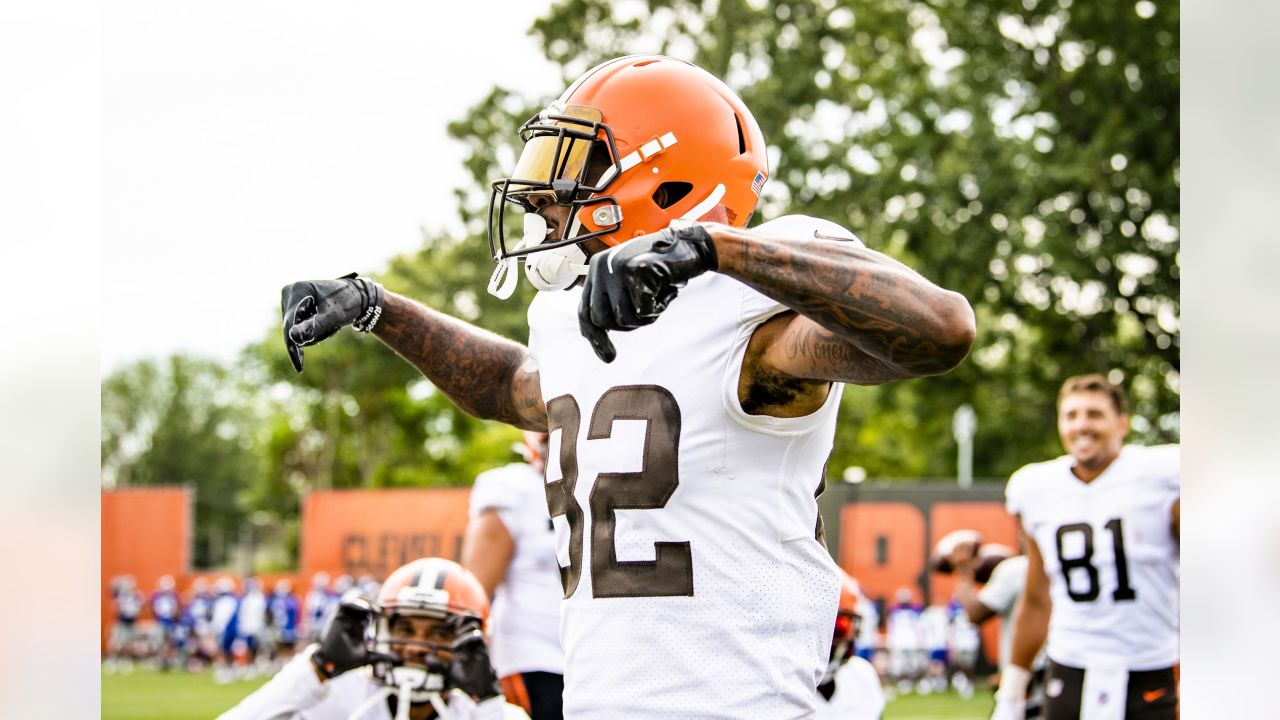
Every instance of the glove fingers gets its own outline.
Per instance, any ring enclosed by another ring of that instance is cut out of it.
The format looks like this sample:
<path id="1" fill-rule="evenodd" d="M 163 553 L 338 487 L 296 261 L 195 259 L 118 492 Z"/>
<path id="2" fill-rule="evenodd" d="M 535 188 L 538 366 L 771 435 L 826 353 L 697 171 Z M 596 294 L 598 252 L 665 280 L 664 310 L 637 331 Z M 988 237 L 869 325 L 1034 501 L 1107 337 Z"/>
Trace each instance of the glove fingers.
<path id="1" fill-rule="evenodd" d="M 315 316 L 317 312 L 317 301 L 314 295 L 306 295 L 296 305 L 293 313 L 292 322 L 295 324 Z"/>
<path id="2" fill-rule="evenodd" d="M 596 284 L 591 282 L 592 278 L 589 275 L 586 288 L 583 293 L 578 313 L 580 332 L 588 341 L 596 355 L 605 363 L 611 363 L 616 357 L 616 351 L 605 330 L 593 322 L 592 299 L 597 293 Z"/>
<path id="3" fill-rule="evenodd" d="M 646 269 L 646 275 L 629 286 L 629 295 L 637 321 L 637 326 L 651 324 L 666 309 L 668 304 L 677 295 L 677 287 L 667 281 L 665 272 L 660 268 Z"/>
<path id="4" fill-rule="evenodd" d="M 303 369 L 303 352 L 301 347 L 290 341 L 286 333 L 285 341 L 285 345 L 292 365 L 297 373 L 301 373 Z"/>
<path id="5" fill-rule="evenodd" d="M 297 345 L 302 346 L 313 344 L 316 340 L 314 336 L 315 330 L 315 322 L 313 317 L 294 324 L 289 327 L 287 331 L 287 340 Z"/>
<path id="6" fill-rule="evenodd" d="M 638 296 L 643 304 L 645 291 L 637 277 L 633 275 L 620 282 L 616 281 L 608 284 L 607 289 L 609 306 L 613 322 L 609 329 L 630 330 L 649 324 L 653 320 L 645 320 L 639 311 L 635 300 Z"/>
<path id="7" fill-rule="evenodd" d="M 316 314 L 316 299 L 311 295 L 307 295 L 291 307 L 293 285 L 282 290 L 282 306 L 284 343 L 292 365 L 297 373 L 302 373 L 304 361 L 301 345 L 310 344 L 313 322 L 306 322 Z"/>
<path id="8" fill-rule="evenodd" d="M 602 281 L 603 267 L 598 258 L 593 258 L 586 279 L 586 283 L 582 291 L 582 299 L 577 307 L 577 326 L 597 357 L 605 363 L 612 363 L 618 352 L 609 339 L 609 333 L 605 330 L 612 321 L 607 294 L 604 289 L 606 281 Z"/>

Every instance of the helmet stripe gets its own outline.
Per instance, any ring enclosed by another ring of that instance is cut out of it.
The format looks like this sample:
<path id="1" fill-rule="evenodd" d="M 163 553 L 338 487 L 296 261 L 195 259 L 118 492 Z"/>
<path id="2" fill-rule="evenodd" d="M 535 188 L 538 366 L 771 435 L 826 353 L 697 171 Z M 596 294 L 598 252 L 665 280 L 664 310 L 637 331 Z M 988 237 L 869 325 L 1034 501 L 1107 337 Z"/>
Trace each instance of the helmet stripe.
<path id="1" fill-rule="evenodd" d="M 696 221 L 716 206 L 727 190 L 723 184 L 717 184 L 710 194 L 701 202 L 682 216 L 682 220 Z"/>

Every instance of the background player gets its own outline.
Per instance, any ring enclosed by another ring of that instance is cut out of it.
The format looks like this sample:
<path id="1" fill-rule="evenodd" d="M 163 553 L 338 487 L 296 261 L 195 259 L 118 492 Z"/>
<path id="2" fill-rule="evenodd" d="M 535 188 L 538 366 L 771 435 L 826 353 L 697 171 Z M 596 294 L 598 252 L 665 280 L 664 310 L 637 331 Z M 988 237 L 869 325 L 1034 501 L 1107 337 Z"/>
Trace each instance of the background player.
<path id="1" fill-rule="evenodd" d="M 210 632 L 217 641 L 217 651 L 214 662 L 214 681 L 220 684 L 231 682 L 234 678 L 234 655 L 236 635 L 236 617 L 240 599 L 236 591 L 235 581 L 230 576 L 224 576 L 215 581 L 214 588 L 215 594 L 211 609 Z"/>
<path id="2" fill-rule="evenodd" d="M 440 558 L 423 558 L 396 569 L 382 586 L 376 604 L 362 597 L 348 597 L 338 605 L 318 644 L 309 645 L 266 684 L 221 716 L 224 720 L 261 720 L 265 718 L 299 718 L 303 720 L 391 720 L 428 720 L 528 719 L 523 711 L 505 703 L 483 639 L 483 627 L 489 604 L 476 578 L 454 562 Z"/>
<path id="3" fill-rule="evenodd" d="M 149 599 L 149 607 L 157 625 L 158 633 L 160 668 L 165 671 L 169 669 L 181 642 L 185 639 L 180 629 L 181 611 L 181 601 L 175 589 L 174 577 L 164 574 L 158 580 L 157 587 Z"/>
<path id="4" fill-rule="evenodd" d="M 300 372 L 303 346 L 324 340 L 346 325 L 375 333 L 466 412 L 552 435 L 546 494 L 556 525 L 564 591 L 560 634 L 566 654 L 566 717 L 653 716 L 678 711 L 690 717 L 784 717 L 812 713 L 815 687 L 826 664 L 839 593 L 834 563 L 819 538 L 816 500 L 844 383 L 874 384 L 946 372 L 964 359 L 974 339 L 974 315 L 966 300 L 864 244 L 835 222 L 792 214 L 746 230 L 768 172 L 765 139 L 749 110 L 723 82 L 689 63 L 660 55 L 612 59 L 590 70 L 520 130 L 524 147 L 511 177 L 493 182 L 489 236 L 498 265 L 490 290 L 502 297 L 514 290 L 514 263 L 524 257 L 525 275 L 541 291 L 529 308 L 529 348 L 495 336 L 355 277 L 294 283 L 281 291 L 285 345 Z M 523 211 L 523 234 L 508 244 L 506 216 Z"/>
<path id="5" fill-rule="evenodd" d="M 212 625 L 214 597 L 209 591 L 208 582 L 204 577 L 197 577 L 192 584 L 188 600 L 183 610 L 182 625 L 186 629 L 187 641 L 184 647 L 187 668 L 191 670 L 200 670 L 214 662 L 218 655 L 218 641 Z"/>
<path id="6" fill-rule="evenodd" d="M 861 624 L 867 620 L 865 610 L 872 604 L 862 593 L 856 581 L 840 568 L 841 594 L 828 668 L 818 687 L 819 698 L 815 720 L 880 720 L 886 701 L 879 676 L 872 664 L 854 651 Z"/>
<path id="7" fill-rule="evenodd" d="M 562 593 L 553 526 L 545 501 L 544 478 L 547 449 L 547 433 L 526 432 L 520 449 L 526 460 L 481 473 L 476 479 L 471 493 L 468 525 L 462 550 L 462 564 L 474 574 L 493 600 L 490 627 L 493 663 L 509 701 L 523 707 L 534 720 L 561 719 L 564 659 L 559 637 L 559 606 Z"/>
<path id="8" fill-rule="evenodd" d="M 291 658 L 298 639 L 299 602 L 292 592 L 291 582 L 287 579 L 280 579 L 276 583 L 270 596 L 267 600 L 267 613 L 270 656 L 269 660 L 278 670 L 278 664 Z"/>
<path id="9" fill-rule="evenodd" d="M 1000 544 L 982 542 L 981 534 L 974 530 L 953 531 L 940 540 L 934 551 L 934 570 L 954 575 L 957 581 L 953 595 L 971 622 L 979 626 L 998 616 L 1001 621 L 997 664 L 1002 670 L 1010 662 L 1014 610 L 1025 586 L 1028 557 Z M 1040 651 L 1033 662 L 1031 679 L 1028 686 L 1027 718 L 1039 718 L 1043 694 L 1044 653 Z"/>
<path id="10" fill-rule="evenodd" d="M 1130 424 L 1125 393 L 1100 374 L 1069 378 L 1061 388 L 1058 404 L 1058 431 L 1067 456 L 1023 467 L 1009 479 L 1006 504 L 1023 526 L 1028 553 L 1026 586 L 1015 620 L 1011 662 L 1003 669 L 994 719 L 1022 718 L 1025 693 L 1034 657 L 1046 640 L 1045 718 L 1123 717 L 1133 720 L 1176 718 L 1177 706 L 1179 535 L 1180 472 L 1178 446 L 1141 447 L 1123 444 Z"/>
<path id="11" fill-rule="evenodd" d="M 319 640 L 325 626 L 324 622 L 330 605 L 336 600 L 329 587 L 330 578 L 326 572 L 316 572 L 312 577 L 311 586 L 304 598 L 302 612 L 304 637 L 307 642 L 315 642 Z"/>
<path id="12" fill-rule="evenodd" d="M 132 575 L 124 575 L 113 579 L 111 584 L 114 620 L 110 631 L 104 670 L 109 673 L 118 670 L 127 673 L 132 671 L 134 661 L 139 654 L 135 646 L 138 621 L 143 609 L 145 601 L 136 586 L 136 581 Z"/>
<path id="13" fill-rule="evenodd" d="M 922 608 L 914 599 L 914 591 L 904 586 L 895 593 L 895 603 L 886 610 L 886 645 L 888 653 L 888 676 L 899 693 L 911 693 L 915 680 L 924 672 L 925 660 L 920 630 L 920 619 Z"/>

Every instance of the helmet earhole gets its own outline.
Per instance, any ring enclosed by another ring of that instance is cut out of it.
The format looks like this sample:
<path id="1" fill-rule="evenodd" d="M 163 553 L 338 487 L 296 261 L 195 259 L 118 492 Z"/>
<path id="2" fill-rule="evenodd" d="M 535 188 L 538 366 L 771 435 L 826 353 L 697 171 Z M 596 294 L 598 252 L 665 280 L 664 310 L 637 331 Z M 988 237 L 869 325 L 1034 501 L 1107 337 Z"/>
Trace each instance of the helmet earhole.
<path id="1" fill-rule="evenodd" d="M 671 207 L 677 203 L 691 192 L 692 188 L 692 184 L 685 182 L 674 181 L 662 183 L 655 191 L 652 197 L 655 203 L 661 208 L 665 209 Z"/>

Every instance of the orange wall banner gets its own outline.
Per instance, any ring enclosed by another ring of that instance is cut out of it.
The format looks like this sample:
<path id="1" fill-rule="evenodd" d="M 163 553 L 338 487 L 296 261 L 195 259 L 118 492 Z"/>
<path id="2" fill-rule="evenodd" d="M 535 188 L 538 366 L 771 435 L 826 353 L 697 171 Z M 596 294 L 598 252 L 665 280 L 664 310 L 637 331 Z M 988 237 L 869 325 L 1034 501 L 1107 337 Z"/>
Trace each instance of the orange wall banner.
<path id="1" fill-rule="evenodd" d="M 899 588 L 911 589 L 915 602 L 926 604 L 947 604 L 955 589 L 955 578 L 929 570 L 928 561 L 935 543 L 946 534 L 957 529 L 980 530 L 985 542 L 1018 547 L 1016 521 L 1004 510 L 1002 486 L 991 485 L 962 490 L 953 485 L 931 485 L 864 487 L 835 484 L 820 498 L 830 546 L 836 561 L 858 581 L 866 595 L 882 610 L 893 605 Z M 995 664 L 1000 622 L 999 618 L 983 625 L 981 632 L 987 660 Z"/>
<path id="2" fill-rule="evenodd" d="M 368 574 L 381 581 L 399 566 L 420 557 L 437 556 L 458 560 L 466 526 L 470 487 L 457 488 L 379 489 L 316 491 L 305 496 L 302 508 L 300 566 L 303 578 L 310 578 L 315 572 L 324 571 L 333 576 L 348 574 L 356 578 Z"/>
<path id="3" fill-rule="evenodd" d="M 924 516 L 916 505 L 902 502 L 860 502 L 842 507 L 840 547 L 837 560 L 859 583 L 868 596 L 891 603 L 897 590 L 906 587 L 913 591 L 916 601 L 920 600 L 920 577 L 924 571 L 927 554 Z"/>
<path id="4" fill-rule="evenodd" d="M 189 573 L 192 530 L 192 492 L 186 487 L 148 487 L 105 490 L 101 492 L 101 558 L 102 630 L 104 643 L 111 626 L 112 601 L 110 583 L 115 576 L 130 574 L 136 579 L 138 589 L 148 597 L 162 575 L 172 575 L 176 578 Z"/>

